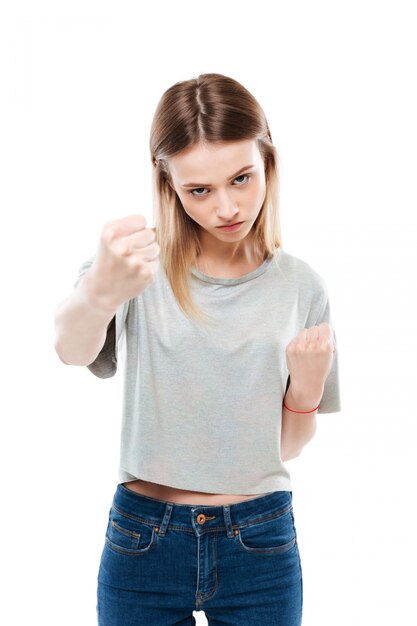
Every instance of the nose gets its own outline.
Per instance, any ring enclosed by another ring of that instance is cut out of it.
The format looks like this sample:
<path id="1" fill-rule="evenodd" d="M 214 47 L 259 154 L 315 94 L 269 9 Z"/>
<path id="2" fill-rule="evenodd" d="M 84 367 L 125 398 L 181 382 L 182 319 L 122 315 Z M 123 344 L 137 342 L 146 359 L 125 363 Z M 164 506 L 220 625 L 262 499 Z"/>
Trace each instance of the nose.
<path id="1" fill-rule="evenodd" d="M 216 199 L 216 211 L 218 217 L 224 220 L 228 220 L 232 221 L 235 216 L 237 215 L 239 210 L 234 199 L 233 200 L 232 194 L 228 194 L 225 190 L 225 192 L 219 191 L 218 195 Z"/>

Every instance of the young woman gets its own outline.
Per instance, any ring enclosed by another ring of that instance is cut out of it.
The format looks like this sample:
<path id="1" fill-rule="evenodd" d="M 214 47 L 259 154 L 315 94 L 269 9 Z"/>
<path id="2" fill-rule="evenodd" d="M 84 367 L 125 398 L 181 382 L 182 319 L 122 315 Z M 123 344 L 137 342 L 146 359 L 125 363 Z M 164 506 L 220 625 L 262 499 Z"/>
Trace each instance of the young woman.
<path id="1" fill-rule="evenodd" d="M 56 350 L 65 364 L 86 365 L 94 375 L 105 379 L 116 373 L 120 348 L 124 353 L 125 369 L 119 475 L 110 511 L 98 576 L 97 610 L 99 626 L 144 624 L 151 626 L 196 624 L 192 611 L 204 610 L 209 624 L 294 626 L 302 623 L 302 573 L 293 510 L 290 474 L 284 462 L 299 455 L 316 430 L 316 414 L 340 411 L 338 364 L 327 289 L 324 280 L 309 264 L 282 249 L 278 205 L 278 159 L 265 116 L 256 99 L 237 81 L 219 74 L 205 74 L 170 86 L 160 100 L 151 126 L 150 151 L 154 170 L 155 228 L 147 228 L 143 215 L 132 215 L 104 224 L 96 253 L 81 266 L 74 292 L 56 309 Z"/>

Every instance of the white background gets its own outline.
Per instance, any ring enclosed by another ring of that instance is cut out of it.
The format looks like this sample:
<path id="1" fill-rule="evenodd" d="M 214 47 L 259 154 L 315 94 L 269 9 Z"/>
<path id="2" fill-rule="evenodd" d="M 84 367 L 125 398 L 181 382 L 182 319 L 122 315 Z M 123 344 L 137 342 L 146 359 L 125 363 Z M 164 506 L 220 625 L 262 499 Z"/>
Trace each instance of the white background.
<path id="1" fill-rule="evenodd" d="M 71 292 L 81 264 L 95 252 L 103 222 L 139 212 L 152 224 L 150 159 L 148 149 L 150 122 L 161 94 L 174 83 L 207 72 L 224 73 L 239 81 L 252 92 L 265 110 L 281 163 L 281 219 L 284 249 L 310 263 L 327 281 L 338 342 L 342 412 L 318 415 L 318 432 L 299 457 L 288 463 L 293 483 L 293 502 L 304 578 L 304 626 L 335 626 L 414 623 L 415 618 L 416 517 L 414 513 L 416 464 L 415 331 L 416 209 L 416 25 L 411 2 L 330 1 L 308 2 L 167 2 L 29 1 L 1 3 L 0 26 L 1 317 L 1 556 L 2 596 L 0 621 L 8 626 L 27 624 L 95 626 L 96 576 L 110 507 L 116 484 L 122 395 L 122 366 L 114 378 L 101 380 L 82 367 L 64 365 L 54 351 L 54 309 Z M 199 612 L 196 623 L 205 624 L 207 619 Z"/>

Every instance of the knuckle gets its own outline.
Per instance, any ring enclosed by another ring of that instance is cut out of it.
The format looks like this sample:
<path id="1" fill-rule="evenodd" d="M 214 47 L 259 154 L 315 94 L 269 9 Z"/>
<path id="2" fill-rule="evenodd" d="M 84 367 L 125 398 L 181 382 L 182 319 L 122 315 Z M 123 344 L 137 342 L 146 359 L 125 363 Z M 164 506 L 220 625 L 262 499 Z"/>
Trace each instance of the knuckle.
<path id="1" fill-rule="evenodd" d="M 129 255 L 130 251 L 129 246 L 127 242 L 123 241 L 124 242 L 121 242 L 118 248 L 119 255 L 125 257 Z"/>
<path id="2" fill-rule="evenodd" d="M 134 273 L 139 276 L 141 280 L 147 279 L 147 268 L 146 266 L 147 264 L 143 259 L 139 258 L 135 258 L 137 259 L 132 259 L 131 266 L 133 273 Z"/>
<path id="3" fill-rule="evenodd" d="M 103 226 L 101 235 L 102 239 L 107 243 L 112 243 L 120 234 L 120 227 L 113 222 L 108 222 Z"/>

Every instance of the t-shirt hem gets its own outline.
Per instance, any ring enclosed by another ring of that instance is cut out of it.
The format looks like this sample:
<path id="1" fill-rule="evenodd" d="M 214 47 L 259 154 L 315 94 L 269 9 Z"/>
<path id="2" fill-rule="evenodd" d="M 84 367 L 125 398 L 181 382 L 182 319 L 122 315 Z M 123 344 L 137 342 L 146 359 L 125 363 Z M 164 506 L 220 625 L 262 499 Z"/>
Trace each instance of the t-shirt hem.
<path id="1" fill-rule="evenodd" d="M 191 481 L 184 480 L 168 479 L 156 476 L 150 476 L 143 472 L 138 472 L 134 475 L 120 468 L 117 483 L 130 482 L 139 479 L 149 482 L 151 482 L 178 489 L 203 492 L 208 494 L 245 495 L 256 495 L 270 493 L 276 491 L 292 491 L 292 485 L 290 480 L 284 477 L 276 479 L 270 479 L 266 482 L 259 481 L 257 487 L 248 487 L 241 484 L 228 484 L 228 485 L 212 483 L 204 485 L 199 484 L 195 484 Z"/>

